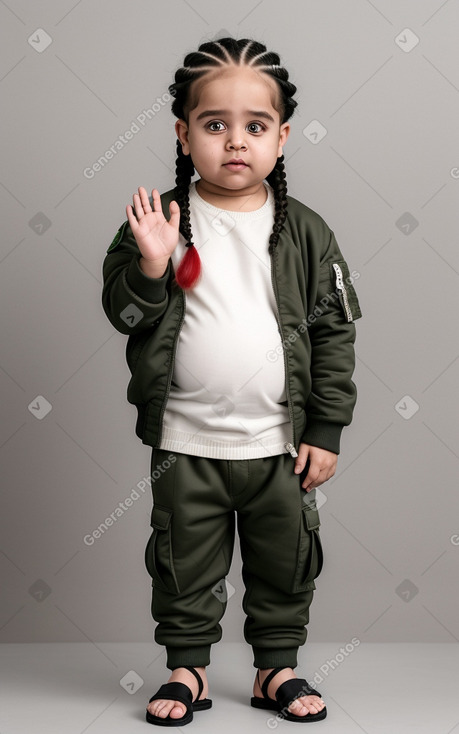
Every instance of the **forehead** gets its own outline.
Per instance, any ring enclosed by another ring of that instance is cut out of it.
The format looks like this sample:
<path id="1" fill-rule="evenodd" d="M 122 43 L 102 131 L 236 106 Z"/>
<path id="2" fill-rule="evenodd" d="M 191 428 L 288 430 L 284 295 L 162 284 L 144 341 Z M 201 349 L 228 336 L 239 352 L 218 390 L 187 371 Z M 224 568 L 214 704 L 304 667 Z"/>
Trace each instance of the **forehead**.
<path id="1" fill-rule="evenodd" d="M 192 109 L 190 114 L 196 115 L 204 108 L 230 108 L 245 107 L 249 101 L 251 108 L 266 109 L 274 116 L 279 114 L 276 107 L 279 93 L 276 81 L 267 74 L 249 67 L 231 65 L 207 74 L 193 83 L 191 91 Z"/>

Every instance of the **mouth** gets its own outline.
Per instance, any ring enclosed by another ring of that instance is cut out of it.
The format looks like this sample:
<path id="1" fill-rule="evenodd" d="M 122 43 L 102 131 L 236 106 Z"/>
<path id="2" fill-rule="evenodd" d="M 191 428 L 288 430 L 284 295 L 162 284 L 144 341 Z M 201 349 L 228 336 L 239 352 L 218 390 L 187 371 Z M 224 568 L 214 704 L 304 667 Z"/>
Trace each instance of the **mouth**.
<path id="1" fill-rule="evenodd" d="M 241 159 L 233 159 L 228 162 L 228 163 L 224 164 L 225 167 L 231 170 L 241 170 L 249 166 Z"/>

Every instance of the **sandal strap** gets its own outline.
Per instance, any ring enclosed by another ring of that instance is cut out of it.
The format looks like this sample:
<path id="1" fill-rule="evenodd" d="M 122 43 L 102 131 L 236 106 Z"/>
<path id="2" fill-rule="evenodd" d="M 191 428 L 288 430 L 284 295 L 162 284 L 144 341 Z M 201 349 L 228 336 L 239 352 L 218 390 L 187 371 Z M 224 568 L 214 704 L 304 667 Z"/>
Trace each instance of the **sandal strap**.
<path id="1" fill-rule="evenodd" d="M 181 667 L 185 668 L 194 674 L 198 682 L 199 689 L 196 697 L 196 701 L 200 696 L 203 690 L 203 681 L 201 675 L 196 671 L 194 667 L 186 665 L 181 665 L 183 666 L 175 666 L 177 667 Z M 177 668 L 173 668 L 174 671 Z"/>
<path id="2" fill-rule="evenodd" d="M 315 695 L 321 697 L 321 694 L 310 686 L 304 678 L 297 678 L 286 681 L 280 685 L 276 691 L 276 699 L 281 707 L 282 708 L 286 707 L 293 702 L 292 701 L 301 696 Z"/>
<path id="3" fill-rule="evenodd" d="M 262 693 L 265 698 L 269 698 L 268 693 L 268 687 L 270 682 L 276 674 L 280 671 L 284 669 L 289 666 L 282 666 L 275 668 L 268 674 L 261 687 Z M 259 670 L 257 674 L 259 676 Z M 259 677 L 258 680 L 260 682 Z"/>
<path id="4" fill-rule="evenodd" d="M 168 683 L 162 685 L 154 695 L 150 698 L 149 703 L 156 699 L 177 700 L 184 704 L 186 707 L 187 712 L 192 710 L 192 692 L 188 686 L 177 681 Z"/>

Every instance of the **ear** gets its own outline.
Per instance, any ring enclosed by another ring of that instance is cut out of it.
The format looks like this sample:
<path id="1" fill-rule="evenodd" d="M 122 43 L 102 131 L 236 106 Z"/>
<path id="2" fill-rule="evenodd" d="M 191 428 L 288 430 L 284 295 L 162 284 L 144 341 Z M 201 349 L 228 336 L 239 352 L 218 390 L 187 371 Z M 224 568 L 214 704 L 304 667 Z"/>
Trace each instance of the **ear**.
<path id="1" fill-rule="evenodd" d="M 290 132 L 290 125 L 287 121 L 280 126 L 279 136 L 278 157 L 282 156 L 283 152 L 282 148 L 286 141 Z"/>
<path id="2" fill-rule="evenodd" d="M 175 122 L 175 130 L 178 138 L 182 145 L 182 150 L 184 155 L 188 155 L 190 153 L 188 137 L 188 126 L 185 120 L 180 119 Z"/>

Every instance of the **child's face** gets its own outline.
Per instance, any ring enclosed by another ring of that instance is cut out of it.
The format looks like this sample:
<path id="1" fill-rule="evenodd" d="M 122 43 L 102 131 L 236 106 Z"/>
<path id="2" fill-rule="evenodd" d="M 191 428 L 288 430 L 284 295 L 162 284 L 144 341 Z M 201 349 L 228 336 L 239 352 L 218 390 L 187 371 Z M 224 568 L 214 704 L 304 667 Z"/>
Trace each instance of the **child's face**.
<path id="1" fill-rule="evenodd" d="M 271 102 L 280 94 L 276 82 L 267 75 L 243 66 L 239 67 L 229 67 L 222 73 L 208 75 L 196 84 L 201 84 L 198 104 L 189 114 L 188 124 L 183 120 L 177 120 L 176 131 L 185 155 L 191 154 L 195 168 L 209 191 L 228 196 L 252 194 L 275 166 L 277 158 L 282 155 L 282 148 L 288 136 L 290 127 L 288 123 L 280 124 L 280 115 Z M 242 159 L 246 165 L 239 168 L 228 166 L 228 162 L 233 159 Z"/>

